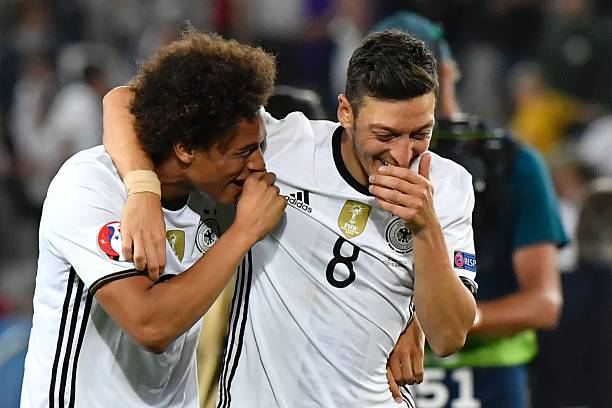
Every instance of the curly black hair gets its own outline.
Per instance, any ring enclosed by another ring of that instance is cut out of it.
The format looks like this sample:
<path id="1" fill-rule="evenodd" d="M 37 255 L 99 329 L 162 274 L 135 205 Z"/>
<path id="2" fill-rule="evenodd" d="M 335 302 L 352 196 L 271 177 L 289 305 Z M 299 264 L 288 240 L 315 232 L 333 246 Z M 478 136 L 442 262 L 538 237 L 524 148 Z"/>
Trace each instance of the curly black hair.
<path id="1" fill-rule="evenodd" d="M 141 65 L 139 72 L 129 85 L 135 95 L 129 108 L 135 119 L 135 129 L 142 146 L 156 164 L 167 158 L 176 142 L 183 142 L 193 148 L 208 150 L 234 135 L 240 121 L 255 119 L 260 107 L 265 104 L 273 89 L 276 74 L 274 57 L 259 48 L 244 45 L 232 40 L 227 40 L 215 34 L 204 34 L 189 26 L 180 39 L 159 50 Z"/>
<path id="2" fill-rule="evenodd" d="M 354 52 L 348 65 L 345 95 L 356 114 L 365 96 L 369 96 L 384 100 L 407 100 L 433 92 L 437 95 L 438 89 L 438 78 L 435 58 L 423 42 L 406 33 L 396 30 L 388 30 L 368 35 Z"/>

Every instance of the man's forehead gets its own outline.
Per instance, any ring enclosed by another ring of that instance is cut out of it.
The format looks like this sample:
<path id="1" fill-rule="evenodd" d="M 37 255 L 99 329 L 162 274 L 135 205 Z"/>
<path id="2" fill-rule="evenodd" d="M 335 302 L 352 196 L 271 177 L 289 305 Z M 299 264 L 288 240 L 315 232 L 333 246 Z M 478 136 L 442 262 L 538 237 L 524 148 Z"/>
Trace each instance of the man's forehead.
<path id="1" fill-rule="evenodd" d="M 363 118 L 362 124 L 366 126 L 371 130 L 377 129 L 382 130 L 407 132 L 433 126 L 434 120 L 435 100 L 435 96 L 429 94 L 412 99 L 395 101 L 387 100 L 383 100 L 371 98 L 365 102 L 359 112 L 359 116 Z"/>
<path id="2" fill-rule="evenodd" d="M 231 148 L 235 148 L 239 149 L 248 145 L 261 143 L 266 135 L 266 130 L 261 116 L 258 113 L 253 119 L 244 119 L 240 121 L 235 136 L 230 143 Z"/>

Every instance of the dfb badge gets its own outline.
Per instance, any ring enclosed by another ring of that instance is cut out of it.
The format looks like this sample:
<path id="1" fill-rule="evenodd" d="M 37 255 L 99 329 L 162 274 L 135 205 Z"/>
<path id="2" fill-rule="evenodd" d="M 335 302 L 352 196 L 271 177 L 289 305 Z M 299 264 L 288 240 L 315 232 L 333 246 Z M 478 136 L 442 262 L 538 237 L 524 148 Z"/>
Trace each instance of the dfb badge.
<path id="1" fill-rule="evenodd" d="M 396 252 L 402 254 L 406 254 L 412 251 L 413 247 L 413 240 L 411 232 L 401 218 L 393 218 L 387 226 L 385 234 L 388 245 Z"/>
<path id="2" fill-rule="evenodd" d="M 201 253 L 206 253 L 218 239 L 220 235 L 220 230 L 218 222 L 213 218 L 207 218 L 207 219 L 200 221 L 196 236 L 196 246 Z"/>

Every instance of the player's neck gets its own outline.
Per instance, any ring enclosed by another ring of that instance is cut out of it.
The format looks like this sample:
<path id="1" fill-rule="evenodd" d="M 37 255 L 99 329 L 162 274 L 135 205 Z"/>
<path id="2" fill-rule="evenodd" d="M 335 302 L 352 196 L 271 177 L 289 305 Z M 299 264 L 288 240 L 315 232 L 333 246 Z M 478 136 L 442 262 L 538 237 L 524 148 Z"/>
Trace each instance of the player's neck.
<path id="1" fill-rule="evenodd" d="M 169 159 L 159 164 L 155 169 L 161 183 L 161 197 L 165 207 L 167 206 L 174 207 L 176 203 L 184 203 L 186 200 L 189 194 L 194 188 L 185 176 L 184 169 L 174 160 Z"/>
<path id="2" fill-rule="evenodd" d="M 351 135 L 348 134 L 346 129 L 342 132 L 341 143 L 341 153 L 342 159 L 346 168 L 352 177 L 359 183 L 365 186 L 369 185 L 367 174 L 363 168 L 354 150 Z"/>

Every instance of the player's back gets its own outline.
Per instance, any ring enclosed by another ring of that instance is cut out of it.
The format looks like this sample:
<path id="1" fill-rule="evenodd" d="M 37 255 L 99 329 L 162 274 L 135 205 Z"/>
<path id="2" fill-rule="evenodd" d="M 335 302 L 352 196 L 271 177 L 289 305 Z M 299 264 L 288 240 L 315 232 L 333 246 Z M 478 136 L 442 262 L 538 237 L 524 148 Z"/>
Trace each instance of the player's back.
<path id="1" fill-rule="evenodd" d="M 411 318 L 411 303 L 414 280 L 411 234 L 400 219 L 378 208 L 373 197 L 348 174 L 340 155 L 341 127 L 331 122 L 306 120 L 301 114 L 291 114 L 283 122 L 268 122 L 268 146 L 265 154 L 268 168 L 277 174 L 277 184 L 288 201 L 286 215 L 278 228 L 253 247 L 239 273 L 220 388 L 219 407 L 398 407 L 391 395 L 386 380 L 386 361 L 399 335 Z M 440 185 L 443 194 L 461 197 L 450 185 Z M 435 162 L 439 169 L 447 165 L 438 156 Z M 453 214 L 448 214 L 442 222 L 452 223 Z M 457 201 L 457 206 L 470 204 Z"/>

